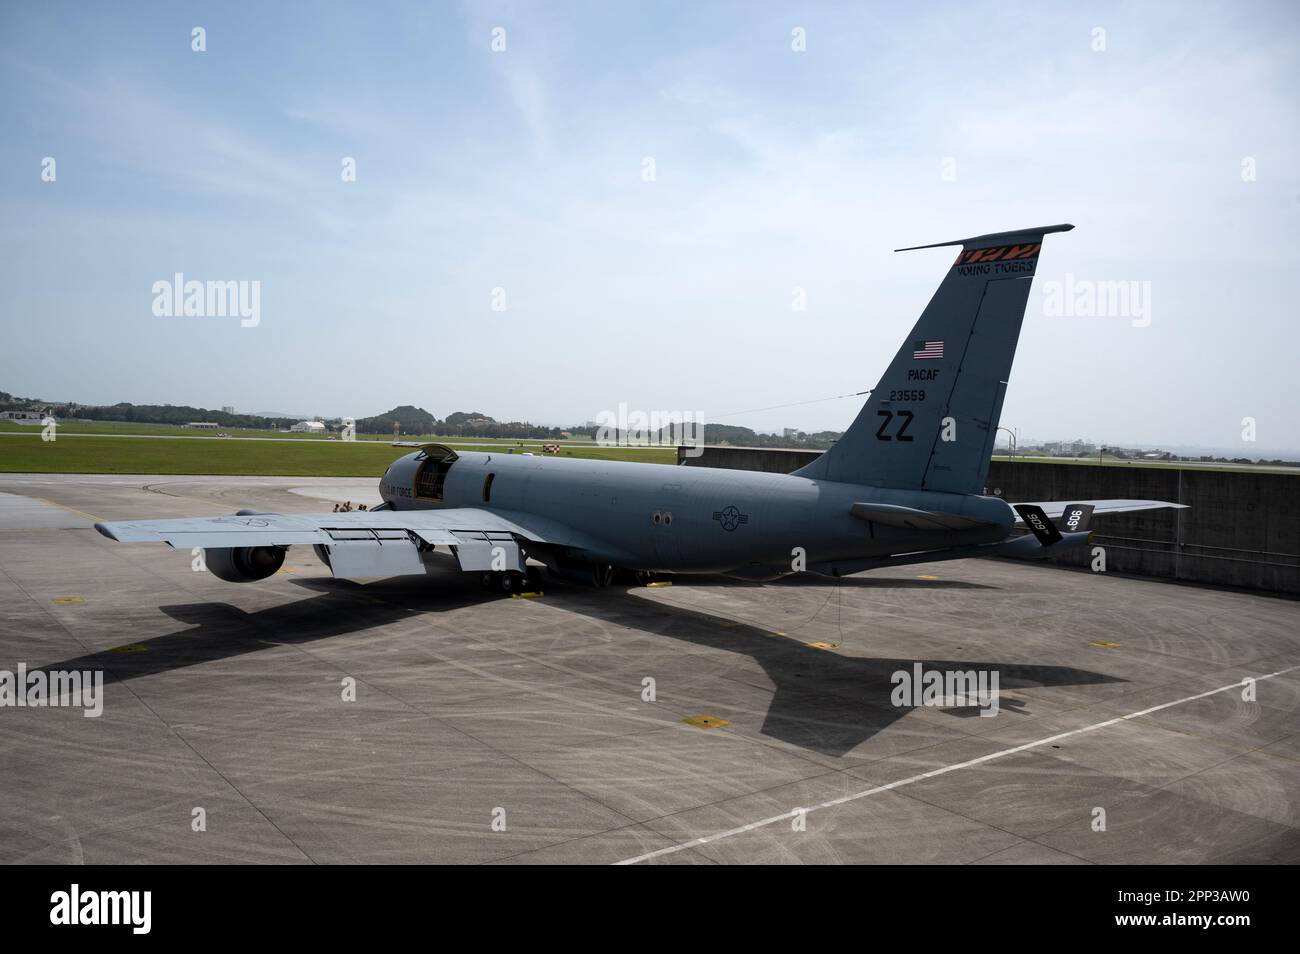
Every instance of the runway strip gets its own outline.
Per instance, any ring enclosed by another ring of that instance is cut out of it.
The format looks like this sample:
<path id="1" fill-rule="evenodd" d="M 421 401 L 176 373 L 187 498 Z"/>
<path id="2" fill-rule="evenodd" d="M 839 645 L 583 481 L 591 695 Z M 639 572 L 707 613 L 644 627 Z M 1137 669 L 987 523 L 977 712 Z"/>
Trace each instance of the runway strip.
<path id="1" fill-rule="evenodd" d="M 981 764 L 1057 741 L 1114 725 L 1136 718 L 1243 686 L 1244 680 L 1087 726 L 934 770 L 807 807 L 799 808 L 731 829 L 660 849 L 620 861 L 617 865 L 630 865 L 716 842 L 729 837 L 751 831 L 793 818 L 800 810 L 806 814 L 858 800 L 875 794 L 900 788 L 917 782 Z M 1252 677 L 1257 681 L 1274 678 L 1300 669 L 1299 664 L 1269 674 Z"/>

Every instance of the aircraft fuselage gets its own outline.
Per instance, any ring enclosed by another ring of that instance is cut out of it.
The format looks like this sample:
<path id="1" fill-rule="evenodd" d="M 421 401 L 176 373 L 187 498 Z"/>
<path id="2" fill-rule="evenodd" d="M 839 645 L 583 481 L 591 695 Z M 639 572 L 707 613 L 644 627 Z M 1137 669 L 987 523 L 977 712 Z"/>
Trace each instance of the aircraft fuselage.
<path id="1" fill-rule="evenodd" d="M 1010 534 L 1016 515 L 1001 498 L 872 487 L 787 475 L 712 468 L 459 451 L 440 487 L 441 500 L 419 494 L 416 479 L 424 462 L 417 453 L 395 460 L 381 482 L 381 496 L 396 510 L 479 507 L 527 526 L 532 521 L 555 521 L 591 539 L 592 557 L 630 569 L 684 572 L 789 571 L 800 547 L 808 565 L 1000 541 Z M 974 530 L 916 531 L 877 524 L 851 515 L 850 508 L 860 502 L 884 503 L 982 518 L 995 525 Z"/>

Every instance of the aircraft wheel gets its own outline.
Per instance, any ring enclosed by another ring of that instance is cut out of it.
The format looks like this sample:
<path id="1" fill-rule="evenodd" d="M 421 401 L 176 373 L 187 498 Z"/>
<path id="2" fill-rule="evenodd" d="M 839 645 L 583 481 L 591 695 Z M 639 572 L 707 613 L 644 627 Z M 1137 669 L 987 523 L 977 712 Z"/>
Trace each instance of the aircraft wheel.
<path id="1" fill-rule="evenodd" d="M 543 588 L 543 575 L 541 569 L 535 566 L 528 566 L 526 573 L 526 583 L 529 589 L 535 591 Z"/>
<path id="2" fill-rule="evenodd" d="M 521 574 L 514 572 L 505 572 L 498 574 L 499 578 L 497 585 L 498 590 L 505 594 L 513 594 L 521 591 L 523 578 Z"/>

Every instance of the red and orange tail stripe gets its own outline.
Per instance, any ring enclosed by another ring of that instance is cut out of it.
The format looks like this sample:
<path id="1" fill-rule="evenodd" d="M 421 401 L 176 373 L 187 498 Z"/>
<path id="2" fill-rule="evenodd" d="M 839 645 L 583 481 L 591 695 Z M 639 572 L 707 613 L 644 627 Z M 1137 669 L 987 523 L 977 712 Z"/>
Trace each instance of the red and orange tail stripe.
<path id="1" fill-rule="evenodd" d="M 1041 247 L 1041 242 L 1027 245 L 1016 245 L 964 250 L 957 257 L 954 266 L 998 261 L 1021 260 L 1030 259 L 1036 257 Z"/>

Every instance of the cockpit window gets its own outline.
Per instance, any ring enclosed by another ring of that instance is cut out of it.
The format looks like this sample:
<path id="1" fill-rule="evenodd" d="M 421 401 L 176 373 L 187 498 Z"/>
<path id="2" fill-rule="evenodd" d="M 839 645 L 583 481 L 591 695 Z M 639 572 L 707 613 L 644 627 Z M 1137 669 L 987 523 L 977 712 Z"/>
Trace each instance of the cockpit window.
<path id="1" fill-rule="evenodd" d="M 459 458 L 450 448 L 433 446 L 425 449 L 422 454 L 425 458 L 415 478 L 415 494 L 417 498 L 438 501 L 444 500 L 445 479 L 452 465 Z"/>

